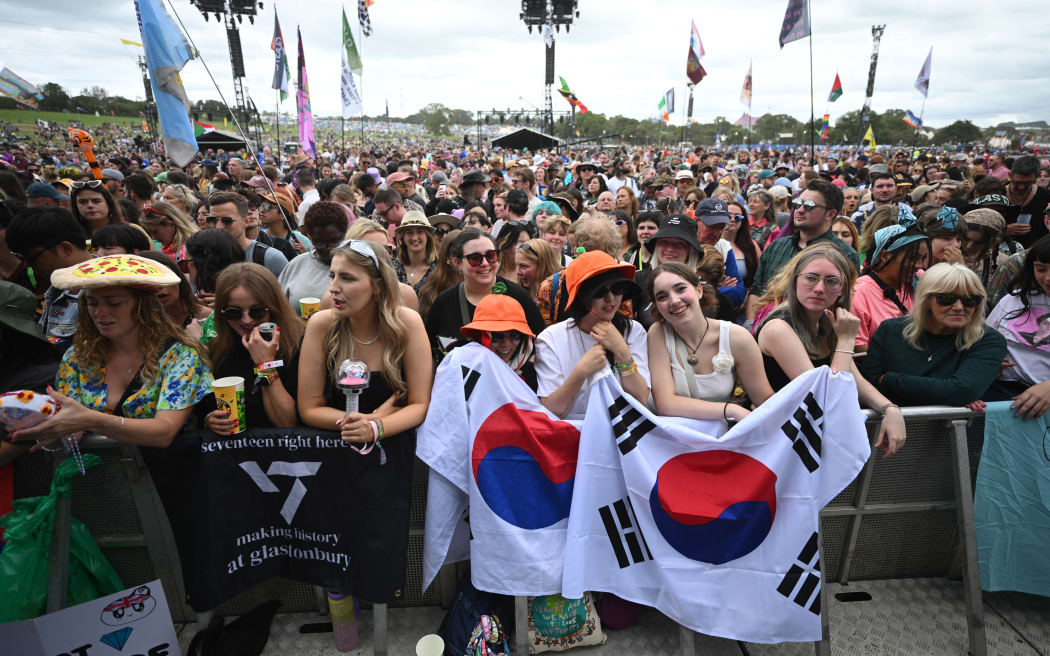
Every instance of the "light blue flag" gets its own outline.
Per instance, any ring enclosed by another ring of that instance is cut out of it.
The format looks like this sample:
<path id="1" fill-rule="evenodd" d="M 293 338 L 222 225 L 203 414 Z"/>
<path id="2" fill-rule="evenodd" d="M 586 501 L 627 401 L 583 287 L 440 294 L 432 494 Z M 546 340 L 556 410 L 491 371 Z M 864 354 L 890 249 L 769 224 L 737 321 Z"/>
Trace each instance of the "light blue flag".
<path id="1" fill-rule="evenodd" d="M 1050 412 L 1037 419 L 1025 420 L 1015 417 L 1009 402 L 988 403 L 985 414 L 985 436 L 975 491 L 974 515 L 982 589 L 990 591 L 1011 590 L 1050 597 L 1050 560 L 1046 556 L 1050 535 Z"/>
<path id="2" fill-rule="evenodd" d="M 188 61 L 194 58 L 194 52 L 161 4 L 160 0 L 135 0 L 136 10 L 153 92 L 158 111 L 166 154 L 180 167 L 189 163 L 198 151 L 198 147 L 189 114 L 190 106 L 180 75 L 182 69 Z"/>

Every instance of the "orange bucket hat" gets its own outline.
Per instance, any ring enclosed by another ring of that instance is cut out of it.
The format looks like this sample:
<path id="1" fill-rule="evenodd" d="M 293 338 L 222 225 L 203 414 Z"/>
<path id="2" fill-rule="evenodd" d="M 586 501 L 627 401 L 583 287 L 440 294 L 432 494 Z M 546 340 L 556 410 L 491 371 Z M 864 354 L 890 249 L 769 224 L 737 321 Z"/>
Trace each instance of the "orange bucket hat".
<path id="1" fill-rule="evenodd" d="M 531 338 L 536 338 L 527 322 L 524 311 L 520 303 L 513 298 L 502 294 L 490 294 L 482 299 L 476 306 L 472 322 L 461 327 L 460 331 L 463 336 L 469 338 L 474 337 L 479 332 L 500 332 L 512 330 L 516 331 Z"/>
<path id="2" fill-rule="evenodd" d="M 589 251 L 575 258 L 565 270 L 567 293 L 568 291 L 567 307 L 571 307 L 582 284 L 587 280 L 608 272 L 616 272 L 625 279 L 634 281 L 635 269 L 633 265 L 620 263 L 603 251 Z"/>

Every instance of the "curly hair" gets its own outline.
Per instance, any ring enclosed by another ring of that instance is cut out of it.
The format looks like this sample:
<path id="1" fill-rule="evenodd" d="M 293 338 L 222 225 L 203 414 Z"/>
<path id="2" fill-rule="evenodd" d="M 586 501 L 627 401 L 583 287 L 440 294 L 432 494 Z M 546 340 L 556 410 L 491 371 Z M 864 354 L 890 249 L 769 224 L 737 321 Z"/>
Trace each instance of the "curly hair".
<path id="1" fill-rule="evenodd" d="M 168 345 L 174 342 L 181 343 L 195 350 L 206 364 L 210 362 L 203 347 L 170 319 L 153 291 L 129 286 L 127 290 L 131 293 L 133 305 L 132 318 L 139 330 L 139 341 L 143 349 L 144 360 L 141 372 L 141 378 L 144 388 L 150 385 L 158 378 L 160 360 Z M 73 345 L 79 360 L 91 374 L 94 380 L 102 380 L 106 359 L 112 352 L 113 346 L 108 339 L 100 334 L 87 307 L 88 294 L 83 294 L 79 301 L 78 323 Z"/>

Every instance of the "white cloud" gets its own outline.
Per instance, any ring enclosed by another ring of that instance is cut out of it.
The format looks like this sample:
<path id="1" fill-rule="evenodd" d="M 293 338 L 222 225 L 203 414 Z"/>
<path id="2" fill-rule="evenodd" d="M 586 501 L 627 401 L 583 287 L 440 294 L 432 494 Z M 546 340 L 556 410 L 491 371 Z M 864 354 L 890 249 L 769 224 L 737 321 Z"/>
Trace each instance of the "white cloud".
<path id="1" fill-rule="evenodd" d="M 836 70 L 846 93 L 830 107 L 832 118 L 862 105 L 871 51 L 871 24 L 885 23 L 873 102 L 875 111 L 896 107 L 919 111 L 923 98 L 912 85 L 931 44 L 934 48 L 932 78 L 924 119 L 933 126 L 966 117 L 980 124 L 1045 119 L 1050 96 L 1046 63 L 1050 58 L 1042 11 L 1021 0 L 991 3 L 899 0 L 866 3 L 817 0 L 813 4 L 814 113 L 821 116 Z M 710 75 L 696 87 L 694 118 L 703 122 L 722 115 L 734 121 L 744 109 L 737 99 L 749 61 L 754 61 L 753 113 L 787 113 L 803 120 L 809 113 L 809 41 L 804 39 L 779 49 L 777 40 L 786 0 L 755 0 L 747 5 L 677 0 L 580 0 L 580 17 L 569 33 L 556 34 L 557 73 L 567 79 L 580 99 L 594 111 L 643 118 L 656 115 L 656 104 L 667 87 L 676 86 L 680 117 L 687 100 L 684 71 L 690 19 L 695 19 L 707 52 L 702 64 Z M 544 47 L 538 29 L 530 34 L 518 18 L 518 0 L 377 0 L 370 10 L 375 35 L 359 41 L 365 68 L 362 90 L 367 114 L 380 114 L 388 100 L 392 115 L 406 115 L 433 101 L 461 109 L 522 108 L 543 103 Z M 143 97 L 142 82 L 133 59 L 142 51 L 119 43 L 120 37 L 139 40 L 131 1 L 97 3 L 86 13 L 81 3 L 59 0 L 35 6 L 14 0 L 0 0 L 0 33 L 5 44 L 2 63 L 36 84 L 55 80 L 72 92 L 96 85 L 129 97 Z M 340 4 L 328 0 L 279 3 L 278 10 L 292 68 L 295 64 L 296 25 L 302 26 L 314 113 L 335 116 L 339 111 Z M 260 109 L 272 109 L 275 99 L 271 88 L 273 2 L 268 2 L 253 26 L 246 19 L 241 26 L 248 90 Z M 229 102 L 233 96 L 229 57 L 222 23 L 205 19 L 186 0 L 172 1 Z M 219 97 L 199 61 L 190 63 L 182 75 L 192 100 Z M 346 0 L 347 15 L 356 32 L 356 1 Z M 568 108 L 555 91 L 554 109 Z M 291 97 L 281 110 L 295 112 Z"/>

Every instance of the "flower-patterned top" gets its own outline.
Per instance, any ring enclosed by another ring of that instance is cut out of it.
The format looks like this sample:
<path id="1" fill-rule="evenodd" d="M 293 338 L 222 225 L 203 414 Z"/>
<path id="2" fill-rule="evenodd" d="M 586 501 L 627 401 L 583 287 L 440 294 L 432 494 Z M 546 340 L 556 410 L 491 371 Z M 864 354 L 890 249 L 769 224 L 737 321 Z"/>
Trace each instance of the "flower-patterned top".
<path id="1" fill-rule="evenodd" d="M 213 375 L 196 350 L 181 343 L 175 343 L 162 354 L 159 361 L 157 378 L 128 397 L 123 406 L 125 416 L 129 418 L 153 418 L 157 411 L 185 409 L 200 401 L 212 391 Z M 76 347 L 66 350 L 57 373 L 55 388 L 60 392 L 75 399 L 90 409 L 113 415 L 117 409 L 107 406 L 108 389 L 104 370 L 97 376 L 81 367 L 76 352 Z"/>

